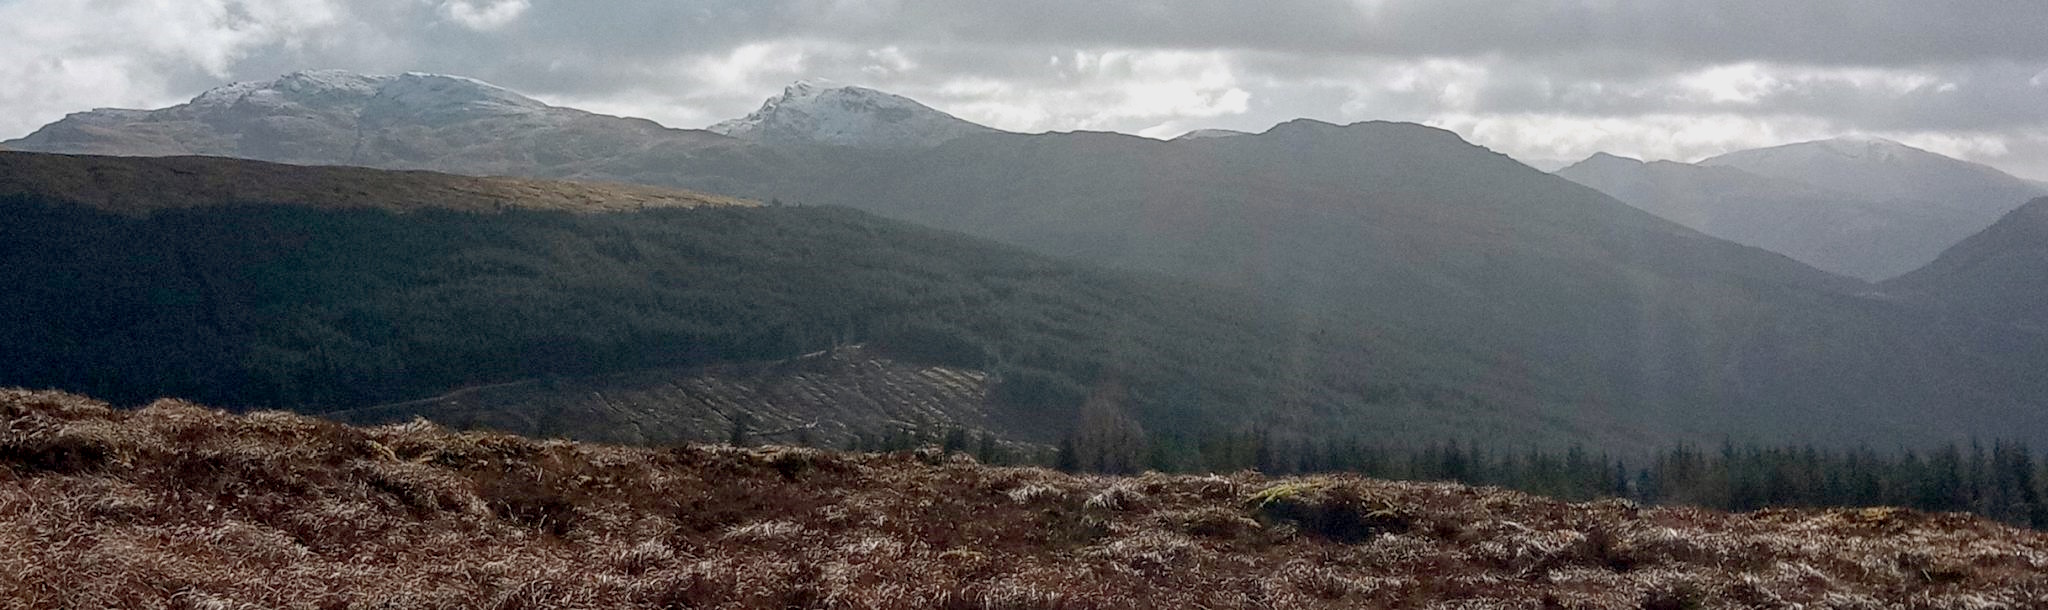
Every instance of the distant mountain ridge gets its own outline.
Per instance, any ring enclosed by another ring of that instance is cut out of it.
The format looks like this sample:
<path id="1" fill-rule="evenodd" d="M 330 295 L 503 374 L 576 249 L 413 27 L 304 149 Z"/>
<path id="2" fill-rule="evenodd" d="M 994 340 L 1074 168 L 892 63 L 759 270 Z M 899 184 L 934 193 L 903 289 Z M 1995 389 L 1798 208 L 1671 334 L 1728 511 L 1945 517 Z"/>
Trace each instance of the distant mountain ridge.
<path id="1" fill-rule="evenodd" d="M 204 92 L 185 104 L 154 110 L 102 109 L 72 114 L 4 146 L 17 151 L 81 154 L 156 156 L 198 155 L 234 157 L 294 164 L 350 165 L 394 169 L 425 169 L 477 175 L 522 175 L 561 178 L 608 179 L 580 168 L 594 159 L 649 154 L 681 156 L 731 140 L 709 132 L 670 129 L 644 119 L 614 117 L 548 105 L 500 87 L 465 77 L 431 74 L 369 75 L 333 70 L 293 72 L 273 80 L 235 83 Z"/>
<path id="2" fill-rule="evenodd" d="M 2031 183 L 1987 166 L 1963 161 L 1913 147 L 1889 139 L 1867 136 L 1844 137 L 1733 152 L 1705 159 L 1699 165 L 1733 167 L 1761 175 L 1802 182 L 1880 202 L 1895 201 L 1904 204 L 1930 205 L 1981 218 L 1983 227 L 2032 198 L 2047 194 Z"/>
<path id="3" fill-rule="evenodd" d="M 2032 197 L 2047 193 L 2036 186 L 1986 166 L 1960 161 L 1880 138 L 1849 137 L 1731 153 L 1693 164 L 1664 161 L 1648 163 L 1598 153 L 1555 174 L 1599 190 L 1625 202 L 1718 237 L 1779 252 L 1828 271 L 1872 281 L 1895 277 L 1926 265 L 1948 247 L 1991 224 L 1996 218 Z"/>

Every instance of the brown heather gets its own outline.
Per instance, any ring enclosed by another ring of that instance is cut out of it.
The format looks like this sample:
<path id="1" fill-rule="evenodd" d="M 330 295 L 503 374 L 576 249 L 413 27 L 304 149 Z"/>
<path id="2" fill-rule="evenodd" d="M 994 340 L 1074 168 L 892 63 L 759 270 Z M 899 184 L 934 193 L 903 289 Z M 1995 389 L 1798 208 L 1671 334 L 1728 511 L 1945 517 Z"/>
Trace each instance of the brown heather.
<path id="1" fill-rule="evenodd" d="M 1965 516 L 1890 510 L 1778 510 L 1736 515 L 1686 508 L 1641 508 L 1619 501 L 1571 504 L 1496 489 L 1339 477 L 1269 479 L 1258 475 L 1083 477 L 1037 469 L 993 468 L 933 451 L 880 455 L 708 446 L 642 449 L 453 432 L 423 422 L 364 429 L 274 411 L 237 416 L 168 399 L 131 412 L 63 393 L 4 390 L 0 403 L 0 608 L 1406 608 L 2023 608 L 2048 606 L 2048 536 Z"/>

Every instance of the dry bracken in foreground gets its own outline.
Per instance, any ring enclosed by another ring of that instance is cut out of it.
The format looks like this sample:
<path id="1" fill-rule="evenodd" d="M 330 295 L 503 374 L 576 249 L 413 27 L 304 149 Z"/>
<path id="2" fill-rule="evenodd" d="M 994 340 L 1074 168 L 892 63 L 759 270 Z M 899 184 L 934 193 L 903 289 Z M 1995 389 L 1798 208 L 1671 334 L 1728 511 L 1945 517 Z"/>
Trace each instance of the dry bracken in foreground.
<path id="1" fill-rule="evenodd" d="M 1494 489 L 1336 477 L 1188 476 L 1080 477 L 1038 469 L 993 468 L 934 452 L 875 455 L 701 446 L 638 449 L 454 432 L 423 423 L 359 429 L 281 412 L 236 416 L 172 400 L 130 412 L 62 393 L 5 390 L 0 402 L 0 607 L 11 608 L 1497 608 L 2022 608 L 2048 605 L 2048 537 L 1971 517 L 1888 510 L 1722 513 L 1682 508 L 1639 508 L 1620 501 L 1572 504 Z"/>

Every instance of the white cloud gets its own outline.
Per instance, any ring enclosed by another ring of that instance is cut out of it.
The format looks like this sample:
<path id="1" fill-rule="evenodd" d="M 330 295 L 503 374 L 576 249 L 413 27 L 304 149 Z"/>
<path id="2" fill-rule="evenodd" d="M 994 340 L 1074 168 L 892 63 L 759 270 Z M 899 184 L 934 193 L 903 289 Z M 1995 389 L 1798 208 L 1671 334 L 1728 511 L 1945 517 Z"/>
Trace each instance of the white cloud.
<path id="1" fill-rule="evenodd" d="M 195 72 L 225 80 L 235 64 L 260 47 L 304 45 L 311 32 L 335 23 L 341 13 L 325 0 L 127 0 L 119 2 L 90 3 L 71 0 L 17 0 L 0 4 L 0 57 L 9 58 L 0 64 L 0 118 L 0 134 L 24 134 L 69 112 L 108 106 L 155 107 L 182 100 L 194 92 L 174 90 L 170 83 L 176 75 Z"/>
<path id="2" fill-rule="evenodd" d="M 935 88 L 946 100 L 945 108 L 966 118 L 1008 130 L 1029 132 L 1053 130 L 1118 130 L 1149 135 L 1171 129 L 1181 121 L 1248 113 L 1254 93 L 1241 82 L 1227 52 L 1162 51 L 1129 49 L 1075 50 L 1047 61 L 1038 75 L 1025 75 L 1019 84 L 985 77 L 950 79 Z"/>
<path id="3" fill-rule="evenodd" d="M 448 0 L 440 5 L 439 10 L 444 17 L 471 30 L 486 31 L 499 29 L 520 18 L 531 6 L 527 0 Z"/>
<path id="4" fill-rule="evenodd" d="M 790 81 L 808 76 L 805 72 L 808 51 L 802 44 L 792 41 L 747 43 L 721 55 L 696 57 L 687 63 L 688 74 L 701 85 L 710 88 L 709 93 L 752 93 L 767 90 L 777 91 Z"/>

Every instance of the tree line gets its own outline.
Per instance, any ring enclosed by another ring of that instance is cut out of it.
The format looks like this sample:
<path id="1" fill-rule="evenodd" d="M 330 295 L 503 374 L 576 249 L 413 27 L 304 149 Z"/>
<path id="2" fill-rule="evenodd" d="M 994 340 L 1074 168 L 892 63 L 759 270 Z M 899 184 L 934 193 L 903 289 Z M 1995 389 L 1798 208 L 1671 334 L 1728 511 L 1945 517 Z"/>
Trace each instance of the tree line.
<path id="1" fill-rule="evenodd" d="M 2026 443 L 2002 440 L 1943 445 L 1930 451 L 1722 444 L 1712 449 L 1679 443 L 1636 461 L 1575 445 L 1561 449 L 1502 449 L 1473 442 L 1443 442 L 1412 447 L 1390 446 L 1355 437 L 1332 440 L 1313 440 L 1268 433 L 1244 433 L 1142 442 L 1126 435 L 1109 444 L 1079 433 L 1063 439 L 1051 464 L 1077 471 L 1128 473 L 1143 469 L 1186 472 L 1217 472 L 1253 469 L 1272 475 L 1343 471 L 1383 479 L 1441 481 L 1500 487 L 1576 501 L 1604 498 L 1624 498 L 1648 504 L 1684 504 L 1733 511 L 1749 511 L 1769 507 L 1841 507 L 1896 506 L 1928 511 L 1973 513 L 2016 525 L 2048 529 L 2048 462 L 2037 458 Z"/>

